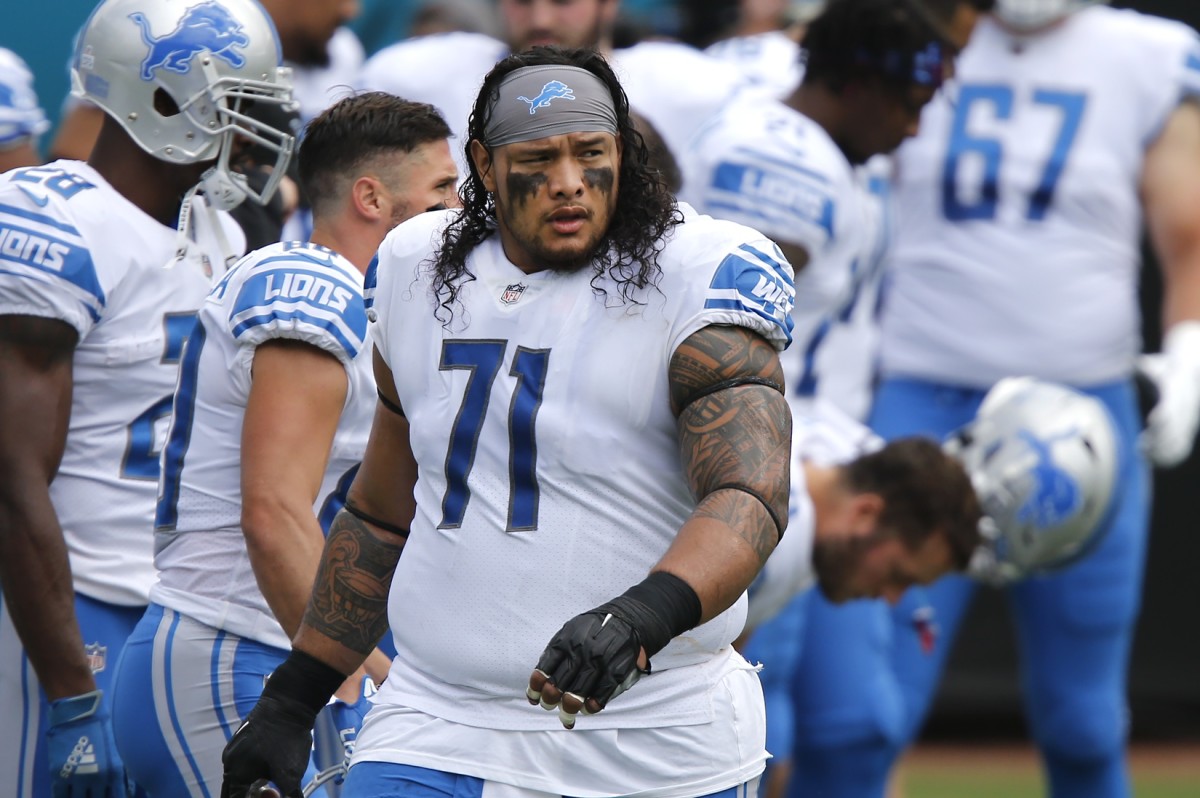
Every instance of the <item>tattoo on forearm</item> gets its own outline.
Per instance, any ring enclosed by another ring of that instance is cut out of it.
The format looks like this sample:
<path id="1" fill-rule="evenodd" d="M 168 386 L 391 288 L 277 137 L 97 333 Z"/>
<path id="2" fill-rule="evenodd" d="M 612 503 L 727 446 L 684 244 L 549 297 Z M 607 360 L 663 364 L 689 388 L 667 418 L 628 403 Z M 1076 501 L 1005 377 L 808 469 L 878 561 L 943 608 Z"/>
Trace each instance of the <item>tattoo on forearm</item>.
<path id="1" fill-rule="evenodd" d="M 403 548 L 403 543 L 386 542 L 377 537 L 364 522 L 343 510 L 335 518 L 331 526 L 312 596 L 305 613 L 304 622 L 315 630 L 364 655 L 369 654 L 387 630 L 387 600 L 392 576 Z"/>
<path id="2" fill-rule="evenodd" d="M 769 554 L 781 534 L 773 518 L 787 519 L 790 472 L 791 414 L 782 393 L 763 385 L 752 384 L 722 389 L 691 402 L 679 414 L 679 440 L 683 465 L 693 496 L 702 501 L 723 486 L 742 485 L 761 496 L 767 505 L 747 491 L 724 491 L 703 504 L 701 512 L 726 521 L 752 544 L 756 552 Z M 689 337 L 677 351 L 671 363 L 672 402 L 706 386 L 739 377 L 756 376 L 783 384 L 782 371 L 774 349 L 761 337 L 741 328 L 708 327 Z"/>
<path id="3" fill-rule="evenodd" d="M 762 503 L 750 494 L 734 490 L 721 490 L 706 497 L 698 506 L 693 516 L 711 518 L 721 522 L 733 529 L 751 548 L 758 558 L 760 567 L 765 563 L 778 543 L 779 537 L 775 523 Z"/>

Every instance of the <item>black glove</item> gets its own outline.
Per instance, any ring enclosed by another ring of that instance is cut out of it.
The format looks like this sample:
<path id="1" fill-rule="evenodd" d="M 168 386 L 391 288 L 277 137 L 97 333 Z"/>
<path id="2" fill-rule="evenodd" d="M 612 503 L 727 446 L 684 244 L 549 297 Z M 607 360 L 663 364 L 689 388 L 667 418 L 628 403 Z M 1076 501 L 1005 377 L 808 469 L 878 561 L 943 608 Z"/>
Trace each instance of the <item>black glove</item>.
<path id="1" fill-rule="evenodd" d="M 695 591 L 683 580 L 667 572 L 658 571 L 609 602 L 569 620 L 552 639 L 542 654 L 537 666 L 560 691 L 595 700 L 601 709 L 614 697 L 633 685 L 643 673 L 650 673 L 649 658 L 654 656 L 676 636 L 698 624 L 701 617 L 701 603 Z M 645 671 L 638 668 L 639 652 L 644 649 L 648 659 Z"/>
<path id="2" fill-rule="evenodd" d="M 346 676 L 300 650 L 293 650 L 268 680 L 257 703 L 224 749 L 222 759 L 224 768 L 221 798 L 246 798 L 253 787 L 266 780 L 274 783 L 286 798 L 302 798 L 301 781 L 310 761 L 313 746 L 312 729 L 316 716 Z"/>
<path id="3" fill-rule="evenodd" d="M 271 697 L 265 692 L 224 749 L 222 756 L 224 774 L 221 798 L 245 798 L 254 784 L 264 778 L 273 782 L 284 796 L 301 798 L 301 781 L 310 761 L 312 750 L 312 726 L 316 715 L 300 702 L 286 697 Z"/>
<path id="4" fill-rule="evenodd" d="M 553 636 L 536 665 L 560 691 L 597 700 L 602 709 L 613 697 L 632 686 L 644 672 L 636 666 L 642 646 L 633 624 L 613 611 L 611 603 L 572 618 Z M 645 674 L 650 672 L 648 662 Z"/>

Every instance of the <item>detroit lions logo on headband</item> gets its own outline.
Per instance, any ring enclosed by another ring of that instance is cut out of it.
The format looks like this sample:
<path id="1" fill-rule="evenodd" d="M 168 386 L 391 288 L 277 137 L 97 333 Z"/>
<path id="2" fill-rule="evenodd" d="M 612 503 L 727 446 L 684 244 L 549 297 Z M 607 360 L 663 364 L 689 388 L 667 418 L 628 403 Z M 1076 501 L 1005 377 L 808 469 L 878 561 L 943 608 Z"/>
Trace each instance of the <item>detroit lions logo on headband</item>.
<path id="1" fill-rule="evenodd" d="M 563 99 L 574 100 L 575 96 L 571 88 L 561 81 L 555 80 L 545 84 L 539 94 L 532 99 L 522 96 L 515 98 L 530 104 L 529 112 L 531 115 L 535 114 L 538 108 L 548 107 L 553 99 Z"/>
<path id="2" fill-rule="evenodd" d="M 517 68 L 502 79 L 491 97 L 488 120 L 485 124 L 483 139 L 488 146 L 498 146 L 576 132 L 604 132 L 616 135 L 618 126 L 613 96 L 609 88 L 600 77 L 585 69 L 570 65 L 544 64 Z M 554 103 L 558 98 L 572 102 Z"/>

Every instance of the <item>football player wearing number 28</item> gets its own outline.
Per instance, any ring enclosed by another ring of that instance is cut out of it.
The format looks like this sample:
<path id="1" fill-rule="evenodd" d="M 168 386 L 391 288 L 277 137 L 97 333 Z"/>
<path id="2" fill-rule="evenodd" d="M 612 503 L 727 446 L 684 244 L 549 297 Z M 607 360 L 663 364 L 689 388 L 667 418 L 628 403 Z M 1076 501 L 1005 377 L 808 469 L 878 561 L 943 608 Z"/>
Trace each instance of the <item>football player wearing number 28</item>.
<path id="1" fill-rule="evenodd" d="M 253 0 L 199 0 L 190 4 L 108 0 L 99 4 L 80 33 L 72 66 L 74 93 L 106 111 L 99 139 L 88 162 L 64 161 L 8 172 L 0 180 L 0 471 L 0 582 L 3 586 L 0 644 L 0 790 L 5 796 L 125 795 L 124 773 L 112 745 L 107 689 L 123 644 L 146 606 L 153 577 L 152 536 L 160 453 L 185 336 L 207 292 L 244 247 L 241 231 L 223 211 L 247 197 L 266 202 L 277 181 L 256 192 L 228 169 L 236 135 L 250 139 L 276 153 L 275 175 L 281 175 L 294 145 L 290 134 L 255 123 L 239 111 L 245 102 L 291 104 L 290 85 L 270 19 Z"/>
<path id="2" fill-rule="evenodd" d="M 1130 794 L 1123 752 L 1126 732 L 1125 678 L 1141 589 L 1149 509 L 1149 461 L 1164 468 L 1180 462 L 1192 448 L 1200 406 L 1200 226 L 1200 38 L 1183 24 L 1076 0 L 998 0 L 991 15 L 983 18 L 959 60 L 955 87 L 926 107 L 919 135 L 898 150 L 894 249 L 889 265 L 892 279 L 882 318 L 881 385 L 869 422 L 885 438 L 924 433 L 939 437 L 972 418 L 989 387 L 1007 376 L 1026 375 L 1063 382 L 1103 400 L 1118 425 L 1121 457 L 1117 494 L 1100 543 L 1064 571 L 1010 585 L 1031 734 L 1040 748 L 1054 798 L 1114 798 Z M 949 576 L 922 593 L 914 591 L 892 613 L 879 603 L 836 608 L 817 600 L 810 608 L 808 653 L 797 685 L 807 723 L 794 795 L 881 796 L 890 764 L 919 729 L 975 585 L 967 579 Z M 1140 349 L 1137 286 L 1143 217 L 1162 265 L 1165 285 L 1163 354 L 1157 371 L 1160 399 L 1141 431 L 1132 378 Z M 942 632 L 929 653 L 923 652 L 911 619 L 927 601 Z M 1074 500 L 1069 492 L 1037 510 L 1039 516 L 1069 511 Z M 890 644 L 878 644 L 886 621 Z"/>
<path id="3" fill-rule="evenodd" d="M 377 412 L 362 466 L 331 529 L 310 603 L 288 659 L 274 672 L 253 712 L 225 749 L 227 795 L 240 798 L 259 780 L 270 779 L 287 795 L 297 787 L 312 718 L 390 624 L 398 653 L 358 739 L 343 795 L 545 796 L 727 796 L 753 794 L 765 761 L 763 698 L 754 669 L 729 646 L 745 624 L 746 589 L 776 546 L 787 518 L 790 424 L 777 352 L 789 341 L 792 270 L 776 246 L 756 231 L 676 206 L 647 161 L 623 91 L 604 58 L 591 50 L 536 49 L 501 60 L 486 77 L 472 113 L 463 210 L 424 215 L 398 227 L 381 246 L 373 303 L 377 382 L 388 409 Z"/>

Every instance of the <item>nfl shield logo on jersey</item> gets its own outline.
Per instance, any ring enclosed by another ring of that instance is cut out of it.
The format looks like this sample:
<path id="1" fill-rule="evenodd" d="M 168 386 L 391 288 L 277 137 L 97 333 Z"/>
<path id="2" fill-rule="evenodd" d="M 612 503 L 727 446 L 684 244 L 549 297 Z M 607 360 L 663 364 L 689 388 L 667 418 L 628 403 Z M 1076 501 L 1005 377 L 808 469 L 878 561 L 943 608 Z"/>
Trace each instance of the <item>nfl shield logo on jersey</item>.
<path id="1" fill-rule="evenodd" d="M 90 668 L 93 674 L 101 672 L 105 670 L 107 661 L 107 647 L 99 643 L 85 644 L 85 655 L 88 660 Z"/>
<path id="2" fill-rule="evenodd" d="M 526 289 L 525 285 L 521 283 L 507 285 L 500 298 L 501 303 L 505 305 L 512 305 L 519 301 Z"/>

